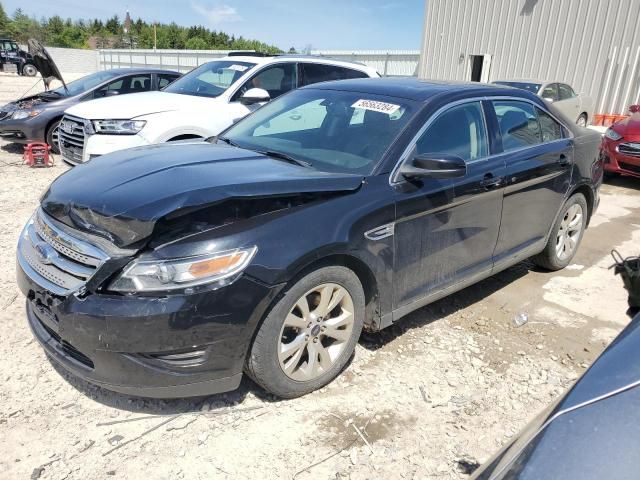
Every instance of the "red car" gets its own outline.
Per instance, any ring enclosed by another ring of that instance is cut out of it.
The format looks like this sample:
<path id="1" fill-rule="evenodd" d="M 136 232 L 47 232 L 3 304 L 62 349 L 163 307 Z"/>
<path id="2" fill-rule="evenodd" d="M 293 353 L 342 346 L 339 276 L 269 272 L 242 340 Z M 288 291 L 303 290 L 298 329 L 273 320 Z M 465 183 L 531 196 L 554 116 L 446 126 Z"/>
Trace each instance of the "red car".
<path id="1" fill-rule="evenodd" d="M 634 105 L 629 108 L 631 115 L 624 120 L 613 125 L 607 130 L 603 138 L 601 149 L 601 153 L 604 163 L 604 168 L 606 172 L 617 173 L 625 175 L 634 176 L 640 178 L 640 105 Z"/>

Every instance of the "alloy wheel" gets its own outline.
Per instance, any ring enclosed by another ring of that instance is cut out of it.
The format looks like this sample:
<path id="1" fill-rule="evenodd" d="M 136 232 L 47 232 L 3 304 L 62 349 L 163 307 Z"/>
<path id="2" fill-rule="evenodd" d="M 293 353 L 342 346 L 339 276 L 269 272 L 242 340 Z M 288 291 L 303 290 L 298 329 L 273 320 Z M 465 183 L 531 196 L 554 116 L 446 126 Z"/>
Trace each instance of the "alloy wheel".
<path id="1" fill-rule="evenodd" d="M 577 204 L 572 204 L 565 214 L 558 230 L 556 248 L 556 254 L 559 260 L 565 260 L 573 255 L 576 249 L 582 232 L 583 224 L 583 211 L 581 205 Z"/>
<path id="2" fill-rule="evenodd" d="M 329 370 L 340 357 L 352 335 L 355 321 L 353 299 L 346 289 L 340 285 L 332 283 L 326 283 L 313 288 L 298 299 L 285 318 L 279 338 L 278 357 L 281 369 L 291 379 L 302 382 L 314 380 Z"/>
<path id="3" fill-rule="evenodd" d="M 586 127 L 587 125 L 587 121 L 584 115 L 582 115 L 577 119 L 576 124 L 581 127 Z"/>

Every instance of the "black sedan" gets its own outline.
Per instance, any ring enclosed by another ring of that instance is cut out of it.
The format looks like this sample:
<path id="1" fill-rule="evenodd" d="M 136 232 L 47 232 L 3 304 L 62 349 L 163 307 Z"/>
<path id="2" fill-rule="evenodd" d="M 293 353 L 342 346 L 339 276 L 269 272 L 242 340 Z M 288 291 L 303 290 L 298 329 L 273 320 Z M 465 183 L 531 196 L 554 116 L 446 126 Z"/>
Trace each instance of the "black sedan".
<path id="1" fill-rule="evenodd" d="M 42 198 L 41 205 L 23 231 L 18 248 L 18 282 L 27 299 L 27 317 L 34 334 L 53 359 L 85 379 L 120 392 L 157 397 L 200 395 L 237 388 L 244 371 L 268 391 L 282 397 L 301 396 L 330 382 L 347 365 L 362 329 L 377 330 L 387 327 L 410 312 L 528 258 L 552 271 L 570 264 L 597 204 L 603 169 L 598 153 L 600 135 L 566 123 L 538 97 L 527 92 L 487 85 L 432 83 L 411 79 L 370 79 L 323 83 L 293 91 L 262 107 L 209 143 L 171 144 L 137 148 L 99 157 L 60 176 Z"/>
<path id="2" fill-rule="evenodd" d="M 133 69 L 114 69 L 96 72 L 71 82 L 65 86 L 20 99 L 0 107 L 0 136 L 11 142 L 24 143 L 43 141 L 50 145 L 55 153 L 59 153 L 58 140 L 58 126 L 65 110 L 80 102 L 107 96 L 141 92 L 161 89 L 180 76 L 179 72 L 156 69 L 137 68 Z"/>

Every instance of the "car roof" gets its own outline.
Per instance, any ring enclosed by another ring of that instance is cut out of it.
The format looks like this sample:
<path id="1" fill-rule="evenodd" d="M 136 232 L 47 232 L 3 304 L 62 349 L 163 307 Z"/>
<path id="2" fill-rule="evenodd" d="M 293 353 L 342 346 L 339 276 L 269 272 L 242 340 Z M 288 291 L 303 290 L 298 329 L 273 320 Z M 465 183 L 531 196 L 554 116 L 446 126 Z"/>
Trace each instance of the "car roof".
<path id="1" fill-rule="evenodd" d="M 167 73 L 181 75 L 181 73 L 177 71 L 170 70 L 157 68 L 143 68 L 137 67 L 135 68 L 119 68 L 109 69 L 105 70 L 105 71 L 120 75 L 129 74 L 134 73 L 132 74 L 143 73 Z"/>
<path id="2" fill-rule="evenodd" d="M 330 57 L 292 54 L 286 55 L 263 56 L 239 55 L 235 55 L 227 57 L 223 57 L 215 60 L 226 60 L 252 63 L 260 65 L 279 62 L 290 61 L 326 64 L 341 66 L 371 73 L 377 73 L 376 69 L 361 63 L 335 59 Z"/>
<path id="3" fill-rule="evenodd" d="M 471 96 L 488 96 L 495 95 L 516 96 L 526 98 L 532 98 L 529 92 L 508 87 L 476 82 L 462 82 L 425 80 L 412 77 L 385 77 L 383 78 L 355 79 L 319 83 L 306 86 L 301 89 L 322 89 L 359 92 L 401 98 L 422 102 L 426 101 L 437 95 L 452 92 L 464 92 Z"/>

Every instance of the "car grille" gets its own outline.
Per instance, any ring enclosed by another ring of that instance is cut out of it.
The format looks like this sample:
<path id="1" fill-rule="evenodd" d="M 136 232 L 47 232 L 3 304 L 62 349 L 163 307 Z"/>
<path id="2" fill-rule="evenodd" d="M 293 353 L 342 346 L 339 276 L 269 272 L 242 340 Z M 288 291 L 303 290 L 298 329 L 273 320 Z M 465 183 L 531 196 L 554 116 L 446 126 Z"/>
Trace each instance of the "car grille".
<path id="1" fill-rule="evenodd" d="M 618 146 L 619 153 L 630 156 L 640 157 L 640 143 L 623 143 Z"/>
<path id="2" fill-rule="evenodd" d="M 19 241 L 18 250 L 18 260 L 26 274 L 39 285 L 55 294 L 63 296 L 81 289 L 97 270 L 109 257 L 105 252 L 92 244 L 75 236 L 68 234 L 40 209 L 39 209 L 25 228 Z"/>
<path id="3" fill-rule="evenodd" d="M 85 124 L 84 120 L 68 116 L 64 116 L 60 123 L 58 131 L 60 148 L 63 159 L 69 163 L 78 164 L 83 162 L 83 156 L 85 144 Z"/>
<path id="4" fill-rule="evenodd" d="M 618 161 L 620 168 L 629 171 L 640 174 L 640 165 L 635 165 L 620 161 Z"/>

